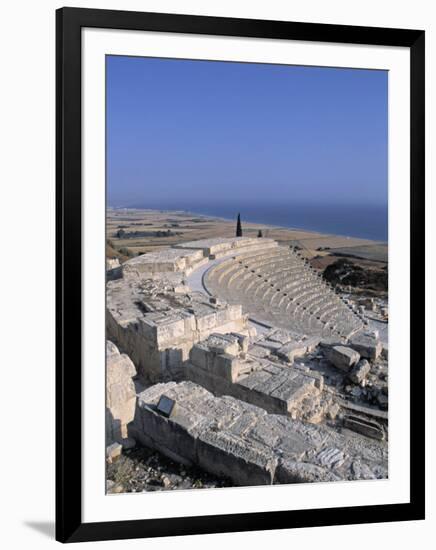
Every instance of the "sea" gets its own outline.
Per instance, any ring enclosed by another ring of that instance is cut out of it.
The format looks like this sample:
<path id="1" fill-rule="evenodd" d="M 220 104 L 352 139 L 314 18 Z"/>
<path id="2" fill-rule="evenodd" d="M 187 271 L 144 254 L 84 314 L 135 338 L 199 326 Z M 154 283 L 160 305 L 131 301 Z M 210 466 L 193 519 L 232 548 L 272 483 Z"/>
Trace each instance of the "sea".
<path id="1" fill-rule="evenodd" d="M 243 225 L 244 221 L 281 227 L 300 229 L 328 234 L 355 237 L 383 242 L 388 242 L 388 205 L 342 204 L 262 204 L 262 205 L 215 203 L 211 201 L 210 203 L 186 204 L 182 203 L 166 204 L 141 204 L 129 205 L 133 208 L 156 208 L 164 210 L 183 210 L 191 213 L 204 215 L 236 221 L 239 212 Z"/>

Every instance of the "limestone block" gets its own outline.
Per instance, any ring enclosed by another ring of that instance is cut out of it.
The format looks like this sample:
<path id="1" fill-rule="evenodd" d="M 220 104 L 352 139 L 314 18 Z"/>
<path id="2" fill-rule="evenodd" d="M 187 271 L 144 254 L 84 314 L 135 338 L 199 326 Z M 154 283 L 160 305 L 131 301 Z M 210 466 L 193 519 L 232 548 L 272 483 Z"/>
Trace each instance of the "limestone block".
<path id="1" fill-rule="evenodd" d="M 312 370 L 311 370 L 307 372 L 306 376 L 314 379 L 314 383 L 315 387 L 321 391 L 323 390 L 324 386 L 324 378 L 322 374 L 316 371 Z"/>
<path id="2" fill-rule="evenodd" d="M 244 377 L 242 377 L 238 380 L 238 384 L 243 386 L 249 389 L 262 388 L 267 381 L 271 379 L 271 373 L 264 369 L 259 369 L 248 375 Z"/>
<path id="3" fill-rule="evenodd" d="M 352 464 L 352 470 L 355 477 L 355 479 L 376 479 L 376 473 L 372 472 L 368 465 L 364 464 L 360 459 L 356 459 Z"/>
<path id="4" fill-rule="evenodd" d="M 355 365 L 357 364 L 360 358 L 359 353 L 352 349 L 344 346 L 335 346 L 326 350 L 326 357 L 334 366 L 340 370 L 347 372 Z"/>
<path id="5" fill-rule="evenodd" d="M 320 338 L 316 336 L 312 336 L 304 340 L 304 343 L 307 347 L 307 352 L 311 353 L 312 352 L 316 349 L 320 342 Z"/>
<path id="6" fill-rule="evenodd" d="M 241 305 L 229 304 L 228 303 L 227 308 L 228 316 L 229 320 L 237 320 L 241 318 L 242 314 L 242 309 Z"/>
<path id="7" fill-rule="evenodd" d="M 388 360 L 388 353 L 389 347 L 387 343 L 383 343 L 382 346 L 382 348 L 381 355 L 383 359 Z"/>
<path id="8" fill-rule="evenodd" d="M 368 421 L 362 418 L 351 415 L 346 415 L 344 418 L 344 427 L 372 438 L 380 440 L 384 440 L 384 435 L 383 431 L 380 426 L 376 422 Z"/>
<path id="9" fill-rule="evenodd" d="M 179 272 L 188 271 L 190 267 L 200 262 L 203 258 L 203 254 L 201 250 L 178 250 L 173 248 L 144 254 L 127 261 L 122 265 L 123 277 L 127 279 L 130 278 L 148 278 L 152 273 L 171 272 Z"/>
<path id="10" fill-rule="evenodd" d="M 209 390 L 215 395 L 231 395 L 235 397 L 239 397 L 235 389 L 235 385 L 222 377 L 216 375 L 213 371 L 202 368 L 192 364 L 193 363 L 188 362 L 185 367 L 184 372 L 185 378 Z"/>
<path id="11" fill-rule="evenodd" d="M 157 330 L 157 342 L 159 346 L 163 346 L 168 343 L 169 344 L 174 342 L 174 340 L 181 339 L 185 336 L 185 320 L 182 316 L 182 318 L 170 319 L 158 325 Z"/>
<path id="12" fill-rule="evenodd" d="M 345 459 L 344 453 L 340 450 L 334 447 L 326 447 L 316 455 L 315 459 L 318 464 L 324 467 L 330 468 L 334 466 L 338 466 L 342 465 Z"/>
<path id="13" fill-rule="evenodd" d="M 344 344 L 341 340 L 334 336 L 328 336 L 321 339 L 319 345 L 323 348 L 330 348 L 336 346 L 340 346 Z"/>
<path id="14" fill-rule="evenodd" d="M 217 376 L 221 376 L 226 379 L 232 382 L 236 381 L 239 373 L 239 369 L 240 363 L 238 358 L 228 354 L 221 354 L 215 356 L 214 365 L 214 372 Z"/>
<path id="15" fill-rule="evenodd" d="M 135 367 L 127 355 L 119 353 L 118 349 L 112 342 L 108 341 L 106 347 L 107 351 L 106 374 L 106 436 L 108 442 L 115 441 L 122 443 L 124 439 L 128 437 L 128 432 L 127 425 L 133 420 L 135 411 L 136 397 L 135 387 L 132 378 L 136 373 Z"/>
<path id="16" fill-rule="evenodd" d="M 341 479 L 352 479 L 357 476 L 351 465 L 359 460 L 359 478 L 387 477 L 387 461 L 386 444 L 369 445 L 355 436 L 343 435 L 325 426 L 317 426 L 288 418 L 282 415 L 268 414 L 262 409 L 230 397 L 215 397 L 203 388 L 187 381 L 179 383 L 157 384 L 146 389 L 139 395 L 135 426 L 139 441 L 162 452 L 174 460 L 187 464 L 195 464 L 216 475 L 229 477 L 237 485 L 326 481 L 335 481 Z M 162 394 L 176 402 L 175 414 L 168 418 L 158 413 L 156 406 Z M 362 455 L 362 444 L 366 450 Z"/>
<path id="17" fill-rule="evenodd" d="M 257 340 L 256 345 L 267 349 L 271 351 L 271 352 L 275 352 L 283 347 L 281 343 L 271 341 L 266 339 L 267 340 Z"/>
<path id="18" fill-rule="evenodd" d="M 356 384 L 361 384 L 365 380 L 369 373 L 371 368 L 369 362 L 365 359 L 361 359 L 352 369 L 349 374 L 350 380 Z"/>
<path id="19" fill-rule="evenodd" d="M 160 352 L 160 375 L 162 379 L 166 379 L 174 377 L 177 375 L 177 370 L 182 368 L 183 362 L 187 359 L 188 355 L 186 351 L 186 346 L 182 344 L 178 347 L 168 348 Z"/>
<path id="20" fill-rule="evenodd" d="M 120 266 L 120 263 L 118 258 L 107 258 L 106 261 L 106 270 L 111 270 Z"/>
<path id="21" fill-rule="evenodd" d="M 276 480 L 281 484 L 335 481 L 341 481 L 340 477 L 327 469 L 317 465 L 305 462 L 300 462 L 290 459 L 284 459 L 279 462 L 276 471 Z"/>
<path id="22" fill-rule="evenodd" d="M 189 355 L 191 363 L 201 368 L 208 370 L 210 369 L 209 364 L 211 362 L 212 358 L 206 345 L 199 344 L 195 344 L 192 348 Z"/>
<path id="23" fill-rule="evenodd" d="M 268 357 L 271 353 L 271 350 L 260 346 L 255 344 L 255 345 L 249 347 L 248 354 L 256 358 L 264 358 Z"/>
<path id="24" fill-rule="evenodd" d="M 270 333 L 268 335 L 268 339 L 274 342 L 277 342 L 283 345 L 289 342 L 293 339 L 293 335 L 291 332 L 284 330 L 280 329 L 278 330 L 274 330 Z"/>
<path id="25" fill-rule="evenodd" d="M 122 445 L 118 443 L 113 443 L 107 447 L 106 450 L 106 455 L 108 463 L 111 463 L 115 461 L 121 456 L 122 450 Z"/>
<path id="26" fill-rule="evenodd" d="M 231 433 L 217 431 L 209 429 L 199 436 L 197 443 L 197 454 L 199 466 L 218 475 L 233 479 L 239 485 L 243 486 L 272 484 L 274 476 L 277 460 L 272 449 L 266 447 L 255 441 L 247 442 Z"/>
<path id="27" fill-rule="evenodd" d="M 289 342 L 278 349 L 274 353 L 279 357 L 287 361 L 292 364 L 295 358 L 303 356 L 307 353 L 307 346 L 302 342 Z"/>
<path id="28" fill-rule="evenodd" d="M 362 332 L 357 334 L 351 338 L 349 344 L 351 347 L 359 352 L 361 356 L 371 360 L 377 359 L 380 355 L 382 351 L 382 344 L 376 334 L 369 332 Z"/>
<path id="29" fill-rule="evenodd" d="M 140 416 L 135 417 L 135 437 L 145 446 L 156 449 L 172 459 L 181 463 L 190 465 L 196 462 L 195 444 L 196 440 L 195 426 L 201 421 L 201 416 L 185 409 L 177 402 L 177 415 L 173 418 L 169 419 L 159 414 L 153 409 L 141 403 Z"/>
<path id="30" fill-rule="evenodd" d="M 246 335 L 239 333 L 231 333 L 231 335 L 237 338 L 241 352 L 245 353 L 247 352 L 249 347 L 250 337 Z"/>
<path id="31" fill-rule="evenodd" d="M 216 314 L 215 312 L 204 315 L 200 317 L 201 316 L 196 316 L 197 328 L 198 332 L 209 332 L 215 328 L 217 324 L 217 319 Z"/>
<path id="32" fill-rule="evenodd" d="M 238 355 L 240 350 L 239 341 L 237 337 L 232 335 L 212 333 L 207 339 L 204 343 L 207 345 L 208 349 L 212 352 L 219 353 L 223 353 L 236 356 Z"/>
<path id="33" fill-rule="evenodd" d="M 243 237 L 229 238 L 219 238 L 206 239 L 179 244 L 174 246 L 175 249 L 201 249 L 204 255 L 208 257 L 212 256 L 213 259 L 222 257 L 231 253 L 239 253 L 244 250 L 249 249 L 259 250 L 277 247 L 278 243 L 271 239 L 262 239 L 262 243 L 256 238 Z"/>

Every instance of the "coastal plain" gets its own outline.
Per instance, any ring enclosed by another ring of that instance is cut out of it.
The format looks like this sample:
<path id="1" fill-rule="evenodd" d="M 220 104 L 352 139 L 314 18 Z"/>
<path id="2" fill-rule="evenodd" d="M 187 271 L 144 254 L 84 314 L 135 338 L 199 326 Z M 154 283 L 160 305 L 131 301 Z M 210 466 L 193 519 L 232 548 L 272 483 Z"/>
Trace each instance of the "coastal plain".
<path id="1" fill-rule="evenodd" d="M 176 210 L 128 209 L 112 209 L 108 208 L 106 221 L 107 249 L 106 253 L 108 258 L 118 258 L 122 261 L 130 257 L 171 247 L 176 244 L 197 240 L 221 237 L 235 237 L 235 221 Z M 310 259 L 316 258 L 316 267 L 320 269 L 326 267 L 335 256 L 357 258 L 367 267 L 373 264 L 385 264 L 388 260 L 388 243 L 347 236 L 339 236 L 301 229 L 278 227 L 266 224 L 247 222 L 242 217 L 243 231 L 245 237 L 256 237 L 261 230 L 263 237 L 273 239 L 281 245 L 296 246 L 301 248 L 304 255 Z"/>

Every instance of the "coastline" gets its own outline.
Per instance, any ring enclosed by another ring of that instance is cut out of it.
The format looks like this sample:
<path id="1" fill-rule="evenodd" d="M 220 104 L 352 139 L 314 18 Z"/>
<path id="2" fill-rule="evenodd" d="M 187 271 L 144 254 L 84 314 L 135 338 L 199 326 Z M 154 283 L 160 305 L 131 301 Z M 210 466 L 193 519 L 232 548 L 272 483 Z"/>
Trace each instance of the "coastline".
<path id="1" fill-rule="evenodd" d="M 123 262 L 129 257 L 174 246 L 181 243 L 197 240 L 219 237 L 235 237 L 235 220 L 217 216 L 178 209 L 113 208 L 107 207 L 106 226 L 108 244 L 107 257 L 119 257 Z M 363 238 L 338 235 L 300 228 L 289 228 L 277 225 L 243 221 L 243 235 L 256 238 L 261 230 L 263 237 L 274 239 L 283 246 L 294 246 L 300 248 L 308 259 L 317 258 L 317 264 L 325 266 L 335 257 L 359 258 L 362 262 L 388 263 L 388 243 Z"/>
<path id="2" fill-rule="evenodd" d="M 389 245 L 387 240 L 372 239 L 361 236 L 357 236 L 346 234 L 327 232 L 301 226 L 291 226 L 279 225 L 254 221 L 242 218 L 242 223 L 251 226 L 259 226 L 259 229 L 264 229 L 281 230 L 302 233 L 308 233 L 318 238 L 323 237 L 327 238 L 332 237 L 338 237 L 354 241 L 359 240 L 372 243 L 375 245 Z M 182 214 L 184 216 L 195 216 L 202 217 L 206 221 L 222 222 L 235 224 L 236 220 L 229 217 L 207 214 L 198 211 L 181 209 L 139 208 L 141 207 L 118 207 L 108 206 L 107 212 L 111 211 L 118 212 L 122 211 L 131 213 L 138 212 L 158 212 L 163 214 L 174 215 Z"/>
<path id="3" fill-rule="evenodd" d="M 375 244 L 380 244 L 387 245 L 389 241 L 378 240 L 365 238 L 367 237 L 349 235 L 338 233 L 324 233 L 318 230 L 304 227 L 294 226 L 274 225 L 276 224 L 257 222 L 242 218 L 242 223 L 248 223 L 252 225 L 256 224 L 266 228 L 284 230 L 290 230 L 290 231 L 311 233 L 315 235 L 323 235 L 326 237 L 340 237 L 348 239 L 361 239 L 367 241 L 371 241 Z M 236 223 L 234 219 L 221 216 L 215 216 L 204 214 L 200 212 L 180 210 L 182 212 L 184 212 L 189 215 L 201 216 L 210 219 L 220 221 Z"/>

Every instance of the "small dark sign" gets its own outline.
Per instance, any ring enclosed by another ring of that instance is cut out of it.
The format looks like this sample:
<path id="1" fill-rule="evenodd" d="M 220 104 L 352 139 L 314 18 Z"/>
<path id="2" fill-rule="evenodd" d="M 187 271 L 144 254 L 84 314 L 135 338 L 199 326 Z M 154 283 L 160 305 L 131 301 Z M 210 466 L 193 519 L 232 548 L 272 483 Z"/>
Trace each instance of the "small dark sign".
<path id="1" fill-rule="evenodd" d="M 158 404 L 157 405 L 157 411 L 164 416 L 169 418 L 173 410 L 176 402 L 165 395 L 162 395 L 159 400 Z"/>

